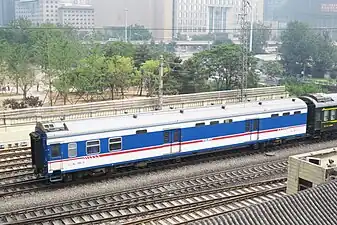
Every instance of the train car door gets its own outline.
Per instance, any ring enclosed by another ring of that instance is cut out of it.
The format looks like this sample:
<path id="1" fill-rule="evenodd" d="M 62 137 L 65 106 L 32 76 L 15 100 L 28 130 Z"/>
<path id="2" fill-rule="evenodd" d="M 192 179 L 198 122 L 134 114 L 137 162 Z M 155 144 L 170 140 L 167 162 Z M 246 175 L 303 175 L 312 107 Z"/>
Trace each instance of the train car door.
<path id="1" fill-rule="evenodd" d="M 181 151 L 181 129 L 175 129 L 171 130 L 168 130 L 164 131 L 164 135 L 165 143 L 169 143 L 170 145 L 170 152 L 171 154 L 178 153 Z"/>
<path id="2" fill-rule="evenodd" d="M 260 124 L 258 123 L 260 123 L 259 119 L 249 119 L 251 120 L 246 120 L 246 132 L 247 132 L 251 133 L 249 135 L 249 141 L 255 141 L 259 140 L 259 130 Z"/>
<path id="3" fill-rule="evenodd" d="M 63 168 L 63 164 L 62 162 L 63 156 L 61 148 L 61 144 L 52 144 L 54 145 L 50 145 L 50 159 L 51 163 L 50 170 L 55 171 L 61 171 Z"/>

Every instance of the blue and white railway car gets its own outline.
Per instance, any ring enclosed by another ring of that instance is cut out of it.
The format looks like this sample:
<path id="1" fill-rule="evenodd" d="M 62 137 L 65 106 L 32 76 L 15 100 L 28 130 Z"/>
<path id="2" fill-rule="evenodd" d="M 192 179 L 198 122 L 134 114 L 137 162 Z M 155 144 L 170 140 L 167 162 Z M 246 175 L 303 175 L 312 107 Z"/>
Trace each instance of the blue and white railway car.
<path id="1" fill-rule="evenodd" d="M 135 115 L 128 115 L 72 121 L 49 123 L 38 123 L 35 132 L 31 133 L 31 141 L 33 165 L 37 174 L 49 178 L 53 181 L 60 180 L 64 178 L 72 179 L 74 175 L 78 176 L 98 170 L 106 172 L 113 167 L 154 160 L 170 158 L 213 150 L 253 145 L 265 144 L 273 141 L 306 136 L 307 104 L 299 98 L 258 102 L 253 102 L 223 106 L 216 106 L 193 109 L 146 113 Z"/>

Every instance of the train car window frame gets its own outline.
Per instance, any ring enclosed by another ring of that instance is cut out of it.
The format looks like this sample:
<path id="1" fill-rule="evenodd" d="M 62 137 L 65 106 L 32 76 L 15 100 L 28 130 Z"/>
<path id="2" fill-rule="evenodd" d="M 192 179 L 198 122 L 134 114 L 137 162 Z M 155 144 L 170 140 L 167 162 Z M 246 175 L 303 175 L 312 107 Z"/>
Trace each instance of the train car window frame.
<path id="1" fill-rule="evenodd" d="M 283 116 L 289 116 L 290 114 L 290 112 L 287 112 L 283 113 Z"/>
<path id="2" fill-rule="evenodd" d="M 52 144 L 54 145 L 50 145 L 50 152 L 51 158 L 57 158 L 61 157 L 61 145 L 59 144 Z M 56 155 L 54 154 L 57 153 Z M 58 151 L 55 151 L 56 150 Z"/>
<path id="3" fill-rule="evenodd" d="M 323 121 L 329 121 L 330 117 L 330 111 L 324 111 L 323 116 Z"/>
<path id="4" fill-rule="evenodd" d="M 146 134 L 147 133 L 147 129 L 142 129 L 144 130 L 138 130 L 137 129 L 136 134 Z"/>
<path id="5" fill-rule="evenodd" d="M 233 122 L 233 119 L 228 119 L 224 120 L 224 123 L 228 124 Z"/>
<path id="6" fill-rule="evenodd" d="M 179 142 L 181 142 L 181 130 L 180 129 L 178 130 L 174 130 L 173 135 L 173 141 L 174 143 Z"/>
<path id="7" fill-rule="evenodd" d="M 245 132 L 250 132 L 251 130 L 251 121 L 250 120 L 246 120 L 245 123 Z"/>
<path id="8" fill-rule="evenodd" d="M 77 143 L 73 142 L 75 143 L 68 143 L 68 157 L 73 158 L 73 157 L 77 157 Z"/>
<path id="9" fill-rule="evenodd" d="M 317 111 L 316 114 L 316 121 L 321 121 L 322 117 L 322 115 L 321 111 Z"/>
<path id="10" fill-rule="evenodd" d="M 211 120 L 210 125 L 215 125 L 219 124 L 219 121 L 212 121 Z"/>
<path id="11" fill-rule="evenodd" d="M 122 138 L 120 137 L 117 137 L 113 138 L 109 138 L 108 142 L 109 152 L 120 151 L 122 150 Z M 111 147 L 113 146 L 114 148 Z"/>
<path id="12" fill-rule="evenodd" d="M 277 113 L 275 114 L 271 114 L 271 118 L 279 117 L 279 114 Z"/>
<path id="13" fill-rule="evenodd" d="M 301 114 L 301 111 L 296 111 L 295 110 L 294 115 Z"/>
<path id="14" fill-rule="evenodd" d="M 100 152 L 100 140 L 89 140 L 91 141 L 87 141 L 86 144 L 86 151 L 87 155 L 92 155 L 99 154 Z M 98 152 L 88 153 L 88 148 L 92 148 L 97 147 L 98 145 Z M 91 144 L 91 143 L 93 142 L 97 142 L 99 143 Z"/>
<path id="15" fill-rule="evenodd" d="M 205 122 L 199 122 L 201 123 L 196 123 L 195 126 L 197 127 L 201 126 L 205 126 Z"/>
<path id="16" fill-rule="evenodd" d="M 332 121 L 336 120 L 336 110 L 331 110 L 330 115 L 330 120 Z"/>
<path id="17" fill-rule="evenodd" d="M 164 131 L 163 135 L 164 143 L 164 144 L 169 143 L 170 143 L 170 131 Z"/>

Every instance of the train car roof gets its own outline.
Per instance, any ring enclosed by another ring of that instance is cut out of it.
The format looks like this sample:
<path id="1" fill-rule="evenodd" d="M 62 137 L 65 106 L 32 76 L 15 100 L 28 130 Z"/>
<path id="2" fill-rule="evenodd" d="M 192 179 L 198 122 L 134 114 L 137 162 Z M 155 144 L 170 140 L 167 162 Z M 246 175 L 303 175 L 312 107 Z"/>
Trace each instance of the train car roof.
<path id="1" fill-rule="evenodd" d="M 302 99 L 306 99 L 313 103 L 314 104 L 316 108 L 321 108 L 325 107 L 336 106 L 337 104 L 337 93 L 327 94 L 322 93 L 318 93 L 316 94 L 309 94 L 301 97 Z"/>
<path id="2" fill-rule="evenodd" d="M 161 126 L 171 124 L 189 122 L 222 119 L 233 119 L 235 122 L 235 117 L 242 116 L 248 116 L 263 113 L 269 113 L 292 110 L 297 110 L 306 109 L 306 103 L 298 98 L 288 98 L 286 99 L 282 99 L 258 102 L 250 102 L 235 104 L 231 104 L 223 106 L 219 105 L 215 106 L 179 110 L 161 111 L 142 113 L 135 115 L 130 114 L 117 116 L 71 121 L 38 123 L 37 126 L 46 133 L 48 138 L 55 138 L 76 135 L 82 135 L 107 132 L 131 129 L 145 129 L 149 127 Z"/>

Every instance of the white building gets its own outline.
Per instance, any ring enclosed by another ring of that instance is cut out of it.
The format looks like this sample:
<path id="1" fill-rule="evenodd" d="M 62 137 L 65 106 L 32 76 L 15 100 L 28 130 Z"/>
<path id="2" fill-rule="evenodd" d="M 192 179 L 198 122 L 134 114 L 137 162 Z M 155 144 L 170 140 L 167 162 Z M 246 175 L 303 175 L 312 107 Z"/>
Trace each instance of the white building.
<path id="1" fill-rule="evenodd" d="M 173 26 L 175 30 L 174 35 L 180 33 L 192 35 L 223 32 L 231 34 L 235 32 L 235 30 L 240 28 L 239 20 L 239 16 L 241 12 L 241 8 L 242 0 L 175 0 L 173 10 Z M 248 9 L 249 13 L 247 18 L 250 22 L 252 13 L 253 10 L 254 21 L 263 21 L 263 4 L 264 0 L 249 0 L 250 4 L 252 7 Z"/>
<path id="2" fill-rule="evenodd" d="M 70 25 L 71 27 L 75 27 L 79 29 L 88 30 L 93 29 L 95 24 L 94 15 L 94 9 L 92 6 L 88 5 L 72 5 L 66 4 L 59 7 L 59 15 L 60 23 L 64 25 Z"/>
<path id="3" fill-rule="evenodd" d="M 89 5 L 80 5 L 74 3 L 90 3 L 89 0 L 82 1 L 84 0 L 16 0 L 15 11 L 16 19 L 23 18 L 31 20 L 33 24 L 49 23 L 56 24 L 68 24 L 76 28 L 85 29 L 90 29 L 94 27 L 94 9 Z"/>

